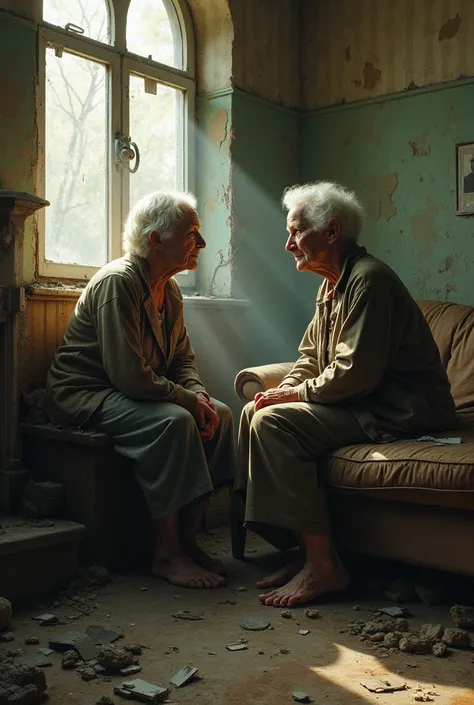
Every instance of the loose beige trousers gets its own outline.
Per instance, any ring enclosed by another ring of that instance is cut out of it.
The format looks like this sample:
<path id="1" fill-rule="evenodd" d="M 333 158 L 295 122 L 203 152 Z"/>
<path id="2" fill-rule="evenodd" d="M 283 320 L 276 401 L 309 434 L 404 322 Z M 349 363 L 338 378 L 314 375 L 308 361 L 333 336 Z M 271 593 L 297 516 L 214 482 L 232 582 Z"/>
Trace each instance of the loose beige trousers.
<path id="1" fill-rule="evenodd" d="M 326 534 L 331 532 L 323 484 L 317 461 L 329 451 L 342 446 L 363 443 L 370 441 L 351 412 L 340 406 L 299 402 L 274 405 L 255 412 L 254 402 L 250 402 L 243 409 L 240 422 L 237 478 L 233 488 L 246 499 L 245 524 L 278 548 L 285 549 L 297 544 L 296 537 L 302 533 Z"/>

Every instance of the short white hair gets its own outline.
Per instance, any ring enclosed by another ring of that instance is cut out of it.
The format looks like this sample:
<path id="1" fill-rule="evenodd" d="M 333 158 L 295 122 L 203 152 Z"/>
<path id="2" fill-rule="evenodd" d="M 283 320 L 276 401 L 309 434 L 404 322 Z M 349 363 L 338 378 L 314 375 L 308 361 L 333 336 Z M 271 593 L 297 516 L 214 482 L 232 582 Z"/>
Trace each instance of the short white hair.
<path id="1" fill-rule="evenodd" d="M 283 205 L 288 211 L 294 211 L 301 215 L 308 224 L 317 230 L 324 230 L 332 219 L 338 219 L 341 224 L 341 233 L 343 237 L 357 240 L 362 229 L 364 218 L 364 211 L 361 203 L 355 193 L 338 184 L 331 182 L 320 181 L 291 187 L 285 191 L 282 199 Z"/>
<path id="2" fill-rule="evenodd" d="M 196 210 L 196 197 L 190 193 L 172 192 L 164 192 L 158 191 L 145 196 L 136 203 L 129 213 L 125 222 L 122 237 L 124 251 L 145 258 L 149 255 L 149 234 L 154 231 L 161 236 L 171 234 L 182 219 L 184 214 L 190 210 Z"/>

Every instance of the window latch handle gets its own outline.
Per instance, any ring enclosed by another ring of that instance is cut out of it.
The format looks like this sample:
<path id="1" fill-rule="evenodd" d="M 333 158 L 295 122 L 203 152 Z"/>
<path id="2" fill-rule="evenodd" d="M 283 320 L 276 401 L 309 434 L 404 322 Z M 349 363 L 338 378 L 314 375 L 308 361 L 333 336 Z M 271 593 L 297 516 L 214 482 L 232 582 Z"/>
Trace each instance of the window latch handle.
<path id="1" fill-rule="evenodd" d="M 131 174 L 136 173 L 140 164 L 140 154 L 138 146 L 136 143 L 131 141 L 131 137 L 119 134 L 117 134 L 115 140 L 115 163 L 117 168 L 120 169 L 126 167 Z M 131 168 L 131 162 L 135 159 L 135 164 Z"/>

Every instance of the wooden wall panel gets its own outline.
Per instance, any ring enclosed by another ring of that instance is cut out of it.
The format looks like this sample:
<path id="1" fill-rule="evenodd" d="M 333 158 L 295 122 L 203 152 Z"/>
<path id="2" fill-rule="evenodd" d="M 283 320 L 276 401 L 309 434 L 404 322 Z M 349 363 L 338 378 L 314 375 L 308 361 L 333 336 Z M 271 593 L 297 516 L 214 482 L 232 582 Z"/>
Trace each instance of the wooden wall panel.
<path id="1" fill-rule="evenodd" d="M 67 324 L 79 297 L 79 293 L 74 291 L 42 291 L 29 297 L 26 314 L 22 361 L 22 386 L 26 389 L 35 389 L 44 386 L 46 374 L 55 351 L 61 343 Z"/>
<path id="2" fill-rule="evenodd" d="M 303 81 L 302 107 L 312 109 L 354 101 L 454 80 L 474 74 L 472 51 L 474 40 L 474 0 L 303 0 L 302 21 Z"/>

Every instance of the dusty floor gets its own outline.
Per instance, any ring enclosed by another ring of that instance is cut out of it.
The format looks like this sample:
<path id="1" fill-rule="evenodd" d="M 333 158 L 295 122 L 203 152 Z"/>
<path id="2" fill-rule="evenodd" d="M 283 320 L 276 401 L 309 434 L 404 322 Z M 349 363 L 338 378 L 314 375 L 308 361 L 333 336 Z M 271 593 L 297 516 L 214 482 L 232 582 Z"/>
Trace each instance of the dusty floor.
<path id="1" fill-rule="evenodd" d="M 229 570 L 228 587 L 212 591 L 189 591 L 178 589 L 144 575 L 129 575 L 98 590 L 97 607 L 89 617 L 81 617 L 70 624 L 70 629 L 84 631 L 91 623 L 124 631 L 124 638 L 115 644 L 136 643 L 146 646 L 140 659 L 142 673 L 137 676 L 161 686 L 167 685 L 169 678 L 185 665 L 193 664 L 199 668 L 200 679 L 170 693 L 168 702 L 208 705 L 280 705 L 292 703 L 292 691 L 306 691 L 316 704 L 341 705 L 356 703 L 404 704 L 414 702 L 414 689 L 419 684 L 436 694 L 431 697 L 439 705 L 474 705 L 474 651 L 456 651 L 447 659 L 398 653 L 381 660 L 372 646 L 346 632 L 348 623 L 355 619 L 367 617 L 369 608 L 386 605 L 386 601 L 369 601 L 359 598 L 360 611 L 354 611 L 354 598 L 317 605 L 322 618 L 315 621 L 304 616 L 304 609 L 293 609 L 294 619 L 282 619 L 280 609 L 261 607 L 253 584 L 265 571 L 255 563 L 270 553 L 268 546 L 255 537 L 249 537 L 249 560 L 245 563 L 232 560 L 226 538 L 220 533 L 206 538 L 207 548 L 221 555 Z M 76 672 L 62 670 L 60 653 L 51 655 L 53 665 L 45 669 L 51 705 L 93 705 L 101 695 L 108 695 L 116 704 L 128 702 L 113 694 L 113 687 L 126 679 L 114 675 L 109 683 L 101 677 L 85 683 Z M 34 650 L 39 647 L 24 646 L 25 637 L 38 636 L 44 646 L 51 634 L 65 631 L 66 627 L 39 627 L 31 618 L 38 610 L 14 613 L 15 640 L 8 647 Z M 425 622 L 437 622 L 452 627 L 448 606 L 430 607 L 417 603 L 411 606 L 413 630 Z M 369 678 L 380 678 L 409 684 L 411 690 L 389 694 L 371 694 L 360 685 L 360 681 Z M 271 620 L 271 628 L 261 632 L 244 631 L 239 625 L 242 617 L 263 615 Z M 201 621 L 176 620 L 171 615 L 181 609 L 204 614 Z M 248 650 L 235 652 L 226 651 L 226 644 L 242 639 L 248 639 Z M 71 607 L 50 610 L 65 617 L 71 614 Z M 304 637 L 297 632 L 304 627 L 311 632 Z"/>

